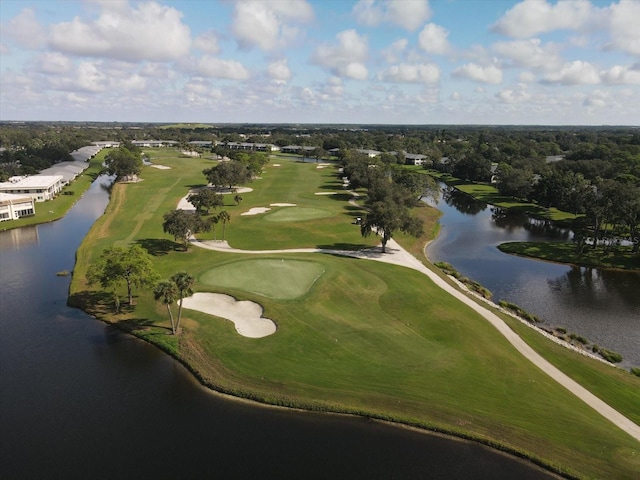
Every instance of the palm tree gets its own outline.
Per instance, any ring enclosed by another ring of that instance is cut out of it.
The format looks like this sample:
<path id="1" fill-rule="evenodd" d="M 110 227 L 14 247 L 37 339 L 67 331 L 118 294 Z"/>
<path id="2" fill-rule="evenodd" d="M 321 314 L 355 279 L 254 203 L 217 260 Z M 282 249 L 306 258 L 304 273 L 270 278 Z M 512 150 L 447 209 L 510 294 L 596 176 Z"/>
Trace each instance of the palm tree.
<path id="1" fill-rule="evenodd" d="M 235 200 L 236 205 L 239 205 L 242 200 L 242 196 L 240 194 L 236 194 L 234 197 L 234 202 Z"/>
<path id="2" fill-rule="evenodd" d="M 191 275 L 186 272 L 178 272 L 171 277 L 171 280 L 175 285 L 179 292 L 179 303 L 178 316 L 176 326 L 176 331 L 179 331 L 181 318 L 182 306 L 182 302 L 184 298 L 193 295 L 193 291 L 192 288 L 195 282 L 195 278 Z"/>
<path id="3" fill-rule="evenodd" d="M 215 242 L 216 240 L 216 226 L 219 221 L 219 219 L 218 215 L 214 215 L 209 218 L 209 223 L 213 232 L 213 238 Z"/>
<path id="4" fill-rule="evenodd" d="M 162 300 L 162 302 L 166 307 L 169 314 L 171 325 L 172 333 L 176 335 L 176 328 L 172 312 L 170 307 L 176 300 L 178 293 L 178 289 L 176 283 L 164 279 L 157 284 L 154 290 L 154 298 L 157 300 Z"/>
<path id="5" fill-rule="evenodd" d="M 230 221 L 230 216 L 228 212 L 223 210 L 218 215 L 218 220 L 222 222 L 223 226 L 223 230 L 222 239 L 224 242 L 225 235 L 226 223 Z"/>

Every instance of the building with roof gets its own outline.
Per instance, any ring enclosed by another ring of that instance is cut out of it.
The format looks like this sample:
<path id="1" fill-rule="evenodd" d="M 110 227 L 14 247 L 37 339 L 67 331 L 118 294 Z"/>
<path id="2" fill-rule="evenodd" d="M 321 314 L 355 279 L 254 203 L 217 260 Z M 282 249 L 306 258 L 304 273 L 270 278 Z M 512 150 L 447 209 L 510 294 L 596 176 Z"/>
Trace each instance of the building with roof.
<path id="1" fill-rule="evenodd" d="M 32 197 L 33 201 L 40 202 L 53 199 L 62 189 L 65 183 L 63 175 L 33 175 L 35 176 L 17 177 L 11 177 L 8 182 L 4 182 L 0 183 L 0 193 L 5 193 Z"/>
<path id="2" fill-rule="evenodd" d="M 404 154 L 405 158 L 405 162 L 406 164 L 417 165 L 423 165 L 426 159 L 426 155 L 420 154 L 407 153 L 405 152 Z"/>
<path id="3" fill-rule="evenodd" d="M 35 215 L 35 203 L 33 198 L 29 196 L 4 193 L 0 192 L 0 221 L 5 221 L 17 219 L 26 216 Z"/>
<path id="4" fill-rule="evenodd" d="M 37 176 L 62 176 L 64 185 L 68 184 L 76 178 L 82 172 L 90 166 L 86 161 L 69 161 L 67 162 L 60 162 L 48 168 L 41 171 Z"/>

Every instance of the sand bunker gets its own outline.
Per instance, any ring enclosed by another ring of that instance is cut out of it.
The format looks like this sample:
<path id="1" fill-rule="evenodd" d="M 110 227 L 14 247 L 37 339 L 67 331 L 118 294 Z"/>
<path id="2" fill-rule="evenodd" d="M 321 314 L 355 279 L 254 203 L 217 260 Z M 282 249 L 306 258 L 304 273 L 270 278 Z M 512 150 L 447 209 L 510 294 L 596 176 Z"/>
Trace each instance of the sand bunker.
<path id="1" fill-rule="evenodd" d="M 336 192 L 316 192 L 315 195 L 332 195 L 338 193 Z"/>
<path id="2" fill-rule="evenodd" d="M 333 165 L 329 163 L 321 163 L 316 166 L 317 169 L 322 169 L 326 167 Z"/>
<path id="3" fill-rule="evenodd" d="M 278 164 L 272 164 L 273 167 L 279 167 L 282 165 Z"/>
<path id="4" fill-rule="evenodd" d="M 196 207 L 187 200 L 188 196 L 184 196 L 186 197 L 181 198 L 177 206 L 177 209 L 180 210 L 195 211 Z"/>
<path id="5" fill-rule="evenodd" d="M 232 297 L 228 295 L 213 293 L 195 293 L 194 295 L 183 299 L 183 305 L 185 308 L 224 318 L 233 322 L 238 333 L 243 336 L 251 338 L 261 338 L 272 334 L 276 332 L 276 325 L 272 320 L 262 317 L 262 308 L 259 304 L 249 301 L 237 301 Z"/>
<path id="6" fill-rule="evenodd" d="M 297 206 L 297 204 L 291 203 L 271 203 L 270 206 L 280 207 L 284 207 Z"/>
<path id="7" fill-rule="evenodd" d="M 163 165 L 151 164 L 150 166 L 154 168 L 163 170 L 167 170 L 171 169 L 171 167 Z"/>
<path id="8" fill-rule="evenodd" d="M 240 214 L 242 216 L 256 215 L 267 212 L 267 211 L 271 210 L 271 208 L 265 207 L 254 207 L 247 211 Z"/>

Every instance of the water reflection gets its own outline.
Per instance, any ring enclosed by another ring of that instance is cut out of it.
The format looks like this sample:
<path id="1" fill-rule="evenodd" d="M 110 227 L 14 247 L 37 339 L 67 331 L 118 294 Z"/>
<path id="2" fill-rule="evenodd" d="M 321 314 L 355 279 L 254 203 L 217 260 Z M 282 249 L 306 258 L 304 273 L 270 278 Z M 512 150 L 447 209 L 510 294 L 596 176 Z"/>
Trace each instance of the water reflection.
<path id="1" fill-rule="evenodd" d="M 25 227 L 8 230 L 6 233 L 0 236 L 0 248 L 16 250 L 24 246 L 35 244 L 37 245 L 39 241 L 38 229 L 35 225 L 30 227 Z"/>
<path id="2" fill-rule="evenodd" d="M 457 190 L 450 187 L 443 187 L 442 200 L 448 205 L 456 209 L 458 212 L 469 215 L 475 215 L 485 210 L 487 207 L 486 203 L 477 201 L 465 194 Z"/>
<path id="3" fill-rule="evenodd" d="M 446 187 L 442 193 L 443 202 L 435 206 L 444 213 L 440 219 L 442 227 L 440 236 L 429 245 L 427 253 L 432 261 L 447 261 L 464 275 L 479 282 L 492 292 L 494 300 L 507 300 L 542 318 L 551 327 L 561 326 L 611 350 L 621 353 L 624 357 L 623 366 L 640 365 L 640 273 L 575 267 L 528 259 L 504 254 L 496 248 L 500 243 L 514 241 L 569 241 L 573 235 L 570 230 L 558 228 L 543 220 L 531 219 L 520 213 L 493 207 L 487 208 L 467 195 L 457 193 Z"/>

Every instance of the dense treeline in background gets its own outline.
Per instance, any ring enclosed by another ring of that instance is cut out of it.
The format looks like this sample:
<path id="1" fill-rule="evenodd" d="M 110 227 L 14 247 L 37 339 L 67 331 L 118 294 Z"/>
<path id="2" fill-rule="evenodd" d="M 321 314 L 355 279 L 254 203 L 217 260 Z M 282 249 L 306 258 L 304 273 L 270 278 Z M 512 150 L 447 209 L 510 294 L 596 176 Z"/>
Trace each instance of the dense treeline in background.
<path id="1" fill-rule="evenodd" d="M 353 168 L 358 162 L 383 166 L 405 163 L 405 153 L 426 155 L 422 166 L 464 181 L 493 183 L 501 194 L 536 203 L 544 207 L 553 207 L 579 216 L 577 229 L 587 229 L 597 237 L 605 227 L 609 232 L 637 238 L 640 219 L 640 128 L 630 127 L 441 126 L 267 125 L 223 125 L 185 124 L 171 125 L 145 124 L 4 122 L 0 127 L 0 181 L 12 175 L 35 173 L 58 162 L 70 159 L 69 152 L 96 141 L 169 140 L 177 142 L 177 148 L 234 156 L 248 154 L 216 148 L 211 149 L 188 145 L 190 141 L 267 143 L 279 146 L 295 145 L 313 147 L 308 155 L 319 159 L 328 156 L 331 149 L 340 149 L 337 155 L 343 163 Z M 358 149 L 376 150 L 383 153 L 374 158 L 358 153 Z"/>

